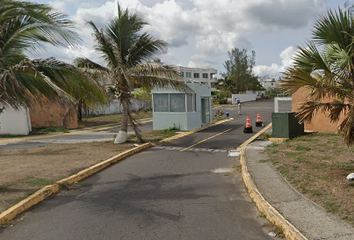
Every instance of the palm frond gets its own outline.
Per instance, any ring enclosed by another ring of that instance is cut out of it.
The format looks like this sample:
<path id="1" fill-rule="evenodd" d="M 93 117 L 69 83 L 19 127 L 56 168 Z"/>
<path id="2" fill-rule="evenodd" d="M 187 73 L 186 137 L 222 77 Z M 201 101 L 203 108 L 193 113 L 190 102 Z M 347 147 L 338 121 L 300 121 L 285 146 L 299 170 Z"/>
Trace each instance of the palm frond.
<path id="1" fill-rule="evenodd" d="M 108 73 L 109 71 L 110 70 L 100 64 L 97 63 L 90 60 L 91 59 L 83 58 L 76 58 L 74 61 L 74 65 L 79 68 L 93 70 L 104 72 Z"/>
<path id="2" fill-rule="evenodd" d="M 37 59 L 32 61 L 37 70 L 41 72 L 50 79 L 55 85 L 59 87 L 67 93 L 74 99 L 78 102 L 79 101 L 84 101 L 87 106 L 99 105 L 107 102 L 107 96 L 103 88 L 93 79 L 87 74 L 74 66 L 58 60 L 52 58 L 48 59 Z"/>
<path id="3" fill-rule="evenodd" d="M 1 48 L 4 52 L 11 49 L 30 50 L 35 50 L 41 47 L 41 43 L 46 42 L 55 45 L 67 46 L 78 43 L 80 39 L 78 35 L 74 30 L 73 22 L 69 20 L 67 15 L 53 11 L 53 9 L 47 5 L 35 4 L 29 2 L 11 1 L 6 1 L 0 5 L 0 15 L 3 15 L 0 19 L 0 36 L 2 45 Z"/>
<path id="4" fill-rule="evenodd" d="M 346 112 L 350 107 L 351 106 L 340 101 L 335 100 L 331 102 L 321 102 L 307 101 L 301 104 L 299 108 L 298 112 L 295 117 L 298 117 L 300 122 L 311 122 L 313 117 L 317 112 L 328 113 L 328 117 L 330 118 L 331 122 L 335 122 L 338 121 L 340 115 Z"/>
<path id="5" fill-rule="evenodd" d="M 165 53 L 166 51 L 167 44 L 166 42 L 161 40 L 155 39 L 146 33 L 143 33 L 141 36 L 135 43 L 131 48 L 128 55 L 127 56 L 127 64 L 130 66 L 134 66 L 140 64 L 141 64 L 145 61 L 151 59 L 157 54 Z"/>
<path id="6" fill-rule="evenodd" d="M 96 51 L 100 54 L 101 57 L 107 64 L 109 68 L 115 68 L 119 63 L 119 57 L 114 49 L 114 45 L 111 45 L 113 41 L 106 36 L 103 31 L 104 30 L 99 30 L 95 24 L 91 21 L 87 22 L 92 28 L 94 32 L 93 37 L 94 35 L 95 41 L 95 47 Z"/>
<path id="7" fill-rule="evenodd" d="M 40 99 L 46 97 L 55 100 L 59 102 L 64 101 L 70 101 L 71 99 L 64 91 L 57 86 L 46 76 L 41 72 L 37 70 L 32 61 L 26 59 L 16 65 L 12 66 L 7 69 L 0 71 L 0 92 L 3 93 L 1 97 L 1 103 L 17 108 L 24 105 L 32 105 L 32 100 L 36 98 Z"/>
<path id="8" fill-rule="evenodd" d="M 153 64 L 141 64 L 131 68 L 128 70 L 129 74 L 135 81 L 143 86 L 149 87 L 153 87 L 157 89 L 165 88 L 169 88 L 186 92 L 194 92 L 182 81 L 180 81 L 180 77 L 178 73 L 172 68 L 168 66 L 157 65 Z"/>
<path id="9" fill-rule="evenodd" d="M 349 146 L 353 144 L 354 144 L 354 108 L 352 105 L 346 114 L 344 119 L 339 126 L 339 131 L 343 133 L 344 135 L 344 139 L 347 145 Z"/>
<path id="10" fill-rule="evenodd" d="M 330 44 L 334 42 L 340 46 L 341 48 L 345 49 L 351 44 L 352 40 L 348 34 L 353 35 L 354 31 L 353 25 L 353 21 L 351 15 L 348 10 L 343 10 L 340 8 L 337 9 L 339 10 L 335 12 L 331 10 L 328 11 L 326 15 L 322 15 L 315 25 L 313 32 L 313 38 L 316 43 L 323 45 Z"/>

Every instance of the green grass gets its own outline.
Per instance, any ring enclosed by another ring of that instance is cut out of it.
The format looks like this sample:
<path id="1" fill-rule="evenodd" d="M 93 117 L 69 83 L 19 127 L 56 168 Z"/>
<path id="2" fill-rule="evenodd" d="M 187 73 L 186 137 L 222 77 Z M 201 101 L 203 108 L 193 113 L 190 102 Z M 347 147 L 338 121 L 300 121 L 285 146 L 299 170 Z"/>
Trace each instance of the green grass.
<path id="1" fill-rule="evenodd" d="M 272 160 L 268 159 L 266 160 L 261 160 L 258 162 L 263 163 L 270 162 Z"/>
<path id="2" fill-rule="evenodd" d="M 0 138 L 11 138 L 24 137 L 28 135 L 12 135 L 4 134 L 0 134 Z"/>
<path id="3" fill-rule="evenodd" d="M 354 164 L 352 163 L 343 163 L 339 162 L 341 163 L 336 163 L 333 165 L 337 168 L 347 170 L 354 170 Z"/>
<path id="4" fill-rule="evenodd" d="M 330 213 L 335 213 L 339 211 L 340 207 L 339 205 L 333 202 L 326 202 L 324 203 L 326 211 Z"/>
<path id="5" fill-rule="evenodd" d="M 30 179 L 23 182 L 26 184 L 32 186 L 44 186 L 54 184 L 56 183 L 56 181 L 47 179 L 39 178 L 33 178 L 35 179 Z"/>
<path id="6" fill-rule="evenodd" d="M 39 128 L 32 128 L 32 130 L 31 134 L 39 134 L 46 133 L 61 132 L 65 133 L 69 132 L 69 130 L 64 128 L 56 127 L 43 127 Z"/>
<path id="7" fill-rule="evenodd" d="M 300 151 L 309 151 L 312 149 L 309 147 L 304 146 L 298 145 L 300 146 L 296 146 L 295 149 L 295 150 Z"/>

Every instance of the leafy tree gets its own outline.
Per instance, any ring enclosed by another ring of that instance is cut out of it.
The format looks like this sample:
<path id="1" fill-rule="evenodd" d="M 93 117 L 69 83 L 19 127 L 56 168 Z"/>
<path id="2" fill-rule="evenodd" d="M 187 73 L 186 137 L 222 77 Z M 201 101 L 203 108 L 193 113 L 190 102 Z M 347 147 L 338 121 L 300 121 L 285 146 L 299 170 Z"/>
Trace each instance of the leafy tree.
<path id="1" fill-rule="evenodd" d="M 63 46 L 72 45 L 78 43 L 78 36 L 73 30 L 73 25 L 66 15 L 54 11 L 50 6 L 23 1 L 7 0 L 2 0 L 0 6 L 0 103 L 3 110 L 7 105 L 16 109 L 21 106 L 28 106 L 36 102 L 40 102 L 45 98 L 59 102 L 69 102 L 82 100 L 89 104 L 106 101 L 105 94 L 96 83 L 87 75 L 72 65 L 51 58 L 47 59 L 39 59 L 31 60 L 25 54 L 25 52 L 32 51 L 37 51 L 43 46 L 42 43 L 46 43 L 58 46 Z"/>
<path id="2" fill-rule="evenodd" d="M 263 89 L 256 76 L 254 76 L 253 69 L 255 62 L 255 51 L 251 51 L 251 55 L 248 55 L 246 49 L 240 50 L 237 47 L 228 52 L 229 60 L 225 61 L 224 65 L 226 72 L 221 74 L 224 78 L 223 84 L 218 86 L 222 89 L 230 91 L 232 93 L 238 93 L 243 92 L 247 90 L 259 90 Z"/>
<path id="3" fill-rule="evenodd" d="M 134 100 L 135 99 L 138 106 L 138 112 L 142 110 L 149 109 L 151 109 L 152 103 L 152 99 L 151 90 L 143 88 L 140 88 L 131 93 Z"/>
<path id="4" fill-rule="evenodd" d="M 114 142 L 119 143 L 126 142 L 127 137 L 128 121 L 132 126 L 139 142 L 143 142 L 137 126 L 137 123 L 130 113 L 131 101 L 132 96 L 131 93 L 135 84 L 140 86 L 155 87 L 168 87 L 187 91 L 189 88 L 183 82 L 175 80 L 179 78 L 179 75 L 169 67 L 156 64 L 144 63 L 147 60 L 153 58 L 156 54 L 164 52 L 167 44 L 163 41 L 154 38 L 147 33 L 141 30 L 148 23 L 135 13 L 130 12 L 128 9 L 123 10 L 117 2 L 118 15 L 110 21 L 104 29 L 98 29 L 96 25 L 91 21 L 87 22 L 93 28 L 95 43 L 95 49 L 100 55 L 105 65 L 94 62 L 86 58 L 80 58 L 76 59 L 76 64 L 80 67 L 104 74 L 110 77 L 115 86 L 117 96 L 122 108 L 122 122 L 121 127 Z"/>
<path id="5" fill-rule="evenodd" d="M 231 93 L 227 90 L 219 90 L 219 91 L 215 93 L 214 98 L 219 104 L 225 104 L 227 103 L 227 99 L 230 94 Z"/>
<path id="6" fill-rule="evenodd" d="M 339 123 L 339 130 L 344 133 L 344 138 L 347 145 L 352 145 L 354 140 L 354 37 L 354 21 L 351 11 L 339 9 L 336 11 L 329 10 L 326 15 L 322 15 L 315 25 L 312 34 L 312 38 L 307 42 L 307 46 L 303 47 L 299 47 L 298 52 L 294 58 L 294 65 L 285 71 L 286 78 L 281 86 L 291 92 L 295 92 L 300 88 L 304 87 L 310 91 L 307 99 L 301 106 L 297 115 L 301 121 L 311 121 L 312 118 L 316 111 L 327 112 L 329 117 L 332 122 L 337 122 L 342 113 L 345 119 Z M 323 101 L 328 98 L 331 100 Z"/>

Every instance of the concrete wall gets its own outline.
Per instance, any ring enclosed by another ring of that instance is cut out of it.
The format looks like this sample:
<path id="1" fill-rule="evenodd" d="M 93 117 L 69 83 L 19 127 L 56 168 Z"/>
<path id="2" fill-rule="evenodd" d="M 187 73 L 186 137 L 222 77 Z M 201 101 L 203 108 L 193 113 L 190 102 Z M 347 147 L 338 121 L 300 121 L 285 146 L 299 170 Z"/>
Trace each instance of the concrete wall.
<path id="1" fill-rule="evenodd" d="M 0 134 L 21 135 L 28 135 L 31 130 L 31 124 L 28 109 L 23 107 L 18 110 L 16 110 L 10 107 L 6 107 L 2 113 L 0 115 Z"/>
<path id="2" fill-rule="evenodd" d="M 102 107 L 92 108 L 94 109 L 89 109 L 86 115 L 88 116 L 103 115 L 114 114 L 118 114 L 122 112 L 122 109 L 120 104 L 117 99 L 113 99 L 106 105 Z M 152 102 L 150 101 L 141 101 L 133 99 L 132 100 L 131 111 L 146 110 L 151 110 L 152 108 Z"/>
<path id="3" fill-rule="evenodd" d="M 312 131 L 327 133 L 337 133 L 338 129 L 339 123 L 343 121 L 344 117 L 343 113 L 338 122 L 330 122 L 330 120 L 328 116 L 328 111 L 327 113 L 319 112 L 317 111 L 314 115 L 312 121 L 310 122 L 305 122 L 304 125 L 305 130 Z M 302 88 L 292 95 L 292 111 L 298 111 L 299 107 L 306 99 L 309 94 L 309 90 L 305 88 Z M 322 100 L 325 102 L 329 102 L 331 100 L 327 98 L 327 99 Z"/>
<path id="4" fill-rule="evenodd" d="M 252 101 L 256 101 L 258 94 L 255 92 L 251 92 L 253 93 L 236 94 L 232 94 L 231 101 L 232 104 L 236 104 L 236 99 L 239 98 L 241 102 L 241 103 L 246 102 Z"/>

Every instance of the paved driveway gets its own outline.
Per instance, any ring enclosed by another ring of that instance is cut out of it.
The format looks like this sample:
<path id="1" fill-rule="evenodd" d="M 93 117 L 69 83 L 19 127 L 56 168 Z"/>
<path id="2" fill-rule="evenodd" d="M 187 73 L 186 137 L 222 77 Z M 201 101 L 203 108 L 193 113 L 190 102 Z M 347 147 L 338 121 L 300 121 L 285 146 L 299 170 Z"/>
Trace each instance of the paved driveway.
<path id="1" fill-rule="evenodd" d="M 256 208 L 249 198 L 241 179 L 238 158 L 234 157 L 228 157 L 228 151 L 235 148 L 245 140 L 253 135 L 242 133 L 246 114 L 254 116 L 260 111 L 266 125 L 270 120 L 268 111 L 272 111 L 272 102 L 262 102 L 262 106 L 257 102 L 244 105 L 244 115 L 237 116 L 235 120 L 147 150 L 128 158 L 97 174 L 75 185 L 68 191 L 64 191 L 43 202 L 26 213 L 24 217 L 13 226 L 5 229 L 0 234 L 0 239 L 17 240 L 34 239 L 38 240 L 59 239 L 161 239 L 263 239 L 270 239 L 262 226 L 265 220 L 259 217 Z M 235 111 L 234 107 L 227 107 L 233 116 Z M 255 133 L 262 128 L 255 128 Z"/>

